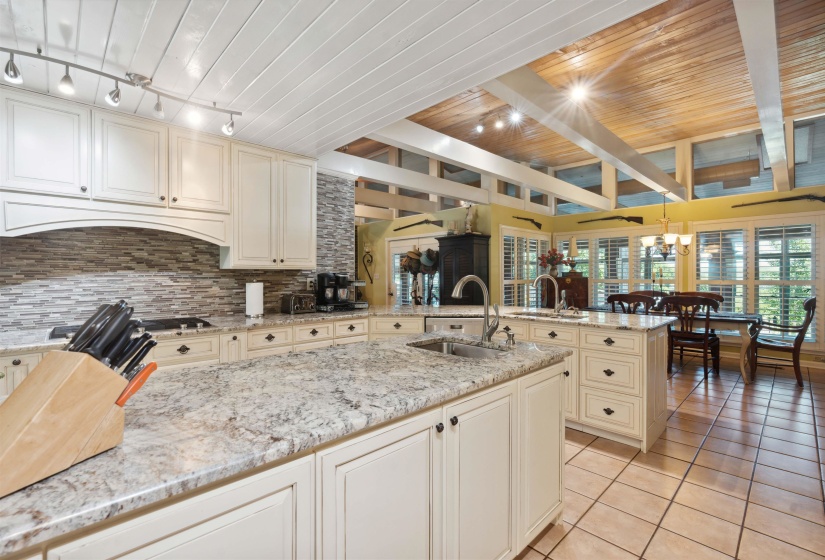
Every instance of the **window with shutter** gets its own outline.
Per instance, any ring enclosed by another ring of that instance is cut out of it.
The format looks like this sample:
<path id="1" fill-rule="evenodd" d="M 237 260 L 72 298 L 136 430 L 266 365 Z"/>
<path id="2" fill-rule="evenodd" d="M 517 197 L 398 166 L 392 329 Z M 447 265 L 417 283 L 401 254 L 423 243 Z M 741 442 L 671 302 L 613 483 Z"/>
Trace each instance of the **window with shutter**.
<path id="1" fill-rule="evenodd" d="M 538 275 L 547 272 L 539 267 L 538 260 L 539 255 L 547 252 L 550 247 L 550 236 L 513 228 L 502 228 L 502 303 L 506 306 L 531 307 L 541 307 L 541 302 L 538 290 L 532 287 L 532 282 Z"/>
<path id="2" fill-rule="evenodd" d="M 746 233 L 744 229 L 701 231 L 696 235 L 696 290 L 718 293 L 725 298 L 720 310 L 734 312 L 745 312 L 747 308 L 748 288 L 747 284 Z"/>
<path id="3" fill-rule="evenodd" d="M 606 303 L 607 296 L 617 293 L 627 293 L 629 286 L 630 254 L 629 245 L 629 237 L 620 237 L 598 238 L 593 240 L 594 253 L 592 261 L 593 267 L 593 273 L 591 277 L 592 301 L 593 305 L 600 305 Z"/>

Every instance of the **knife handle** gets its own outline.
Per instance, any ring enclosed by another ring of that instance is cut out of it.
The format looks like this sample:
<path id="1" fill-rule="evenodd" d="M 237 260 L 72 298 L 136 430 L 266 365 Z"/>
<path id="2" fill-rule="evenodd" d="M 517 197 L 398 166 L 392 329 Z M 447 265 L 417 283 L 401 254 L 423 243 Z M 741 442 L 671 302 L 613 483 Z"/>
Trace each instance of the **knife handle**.
<path id="1" fill-rule="evenodd" d="M 115 403 L 117 405 L 123 407 L 130 397 L 140 389 L 151 374 L 158 369 L 156 362 L 152 362 L 146 366 L 130 381 Z"/>
<path id="2" fill-rule="evenodd" d="M 119 335 L 126 326 L 131 318 L 134 309 L 130 307 L 119 310 L 99 332 L 92 342 L 84 351 L 99 360 L 103 358 L 104 352 L 112 341 Z"/>
<path id="3" fill-rule="evenodd" d="M 128 345 L 135 330 L 136 330 L 138 322 L 137 320 L 129 320 L 126 326 L 116 338 L 109 344 L 104 353 L 103 360 L 105 364 L 110 366 Z"/>
<path id="4" fill-rule="evenodd" d="M 131 340 L 112 364 L 112 368 L 118 369 L 129 360 L 135 352 L 137 352 L 141 345 L 152 337 L 152 333 L 147 332 Z"/>
<path id="5" fill-rule="evenodd" d="M 157 345 L 157 340 L 149 340 L 135 355 L 129 363 L 120 371 L 121 375 L 125 375 L 131 373 L 131 371 L 139 365 L 153 347 Z"/>

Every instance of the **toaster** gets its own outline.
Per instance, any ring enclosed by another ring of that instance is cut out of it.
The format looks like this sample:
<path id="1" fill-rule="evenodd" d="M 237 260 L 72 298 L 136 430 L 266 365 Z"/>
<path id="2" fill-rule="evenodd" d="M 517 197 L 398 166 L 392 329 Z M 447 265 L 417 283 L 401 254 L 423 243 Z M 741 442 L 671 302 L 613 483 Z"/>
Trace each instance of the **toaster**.
<path id="1" fill-rule="evenodd" d="M 282 295 L 281 308 L 281 312 L 290 314 L 311 313 L 316 312 L 316 299 L 314 294 L 310 293 L 287 293 Z"/>

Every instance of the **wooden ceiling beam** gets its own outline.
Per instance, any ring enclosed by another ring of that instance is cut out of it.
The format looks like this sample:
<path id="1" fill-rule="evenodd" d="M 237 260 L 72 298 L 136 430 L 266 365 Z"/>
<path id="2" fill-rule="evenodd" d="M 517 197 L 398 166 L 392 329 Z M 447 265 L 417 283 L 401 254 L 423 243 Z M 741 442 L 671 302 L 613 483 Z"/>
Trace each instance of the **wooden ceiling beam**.
<path id="1" fill-rule="evenodd" d="M 382 220 L 392 220 L 394 217 L 392 210 L 363 205 L 361 204 L 355 204 L 355 218 L 366 218 Z"/>
<path id="2" fill-rule="evenodd" d="M 368 138 L 449 163 L 486 175 L 546 194 L 561 197 L 572 202 L 598 210 L 611 210 L 610 201 L 606 198 L 589 192 L 584 189 L 479 148 L 407 120 L 402 120 L 368 135 Z"/>
<path id="3" fill-rule="evenodd" d="M 382 192 L 364 188 L 359 188 L 355 190 L 355 200 L 356 204 L 364 204 L 386 208 L 422 213 L 430 213 L 438 210 L 438 205 L 434 202 L 402 195 Z"/>
<path id="4" fill-rule="evenodd" d="M 782 103 L 776 16 L 774 0 L 733 0 L 734 5 L 760 121 L 764 144 L 772 169 L 775 190 L 788 191 L 791 187 Z"/>
<path id="5" fill-rule="evenodd" d="M 522 67 L 482 85 L 489 92 L 580 147 L 656 191 L 661 192 L 667 191 L 671 200 L 680 202 L 686 200 L 686 190 L 678 182 L 608 129 L 568 97 L 527 67 Z M 561 196 L 566 200 L 571 200 L 566 196 Z"/>

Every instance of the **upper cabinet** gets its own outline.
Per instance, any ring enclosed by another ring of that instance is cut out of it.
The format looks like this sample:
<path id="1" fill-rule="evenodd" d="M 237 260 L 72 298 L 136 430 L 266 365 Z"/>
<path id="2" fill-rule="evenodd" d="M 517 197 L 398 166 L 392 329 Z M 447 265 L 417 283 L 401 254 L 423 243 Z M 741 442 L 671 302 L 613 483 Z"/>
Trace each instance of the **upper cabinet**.
<path id="1" fill-rule="evenodd" d="M 280 194 L 280 211 L 277 215 L 279 235 L 279 264 L 284 268 L 296 268 L 301 269 L 314 268 L 316 264 L 316 176 L 315 161 L 292 157 L 283 157 L 281 165 L 282 175 Z"/>
<path id="2" fill-rule="evenodd" d="M 94 111 L 95 131 L 95 168 L 93 198 L 100 200 L 117 201 L 167 207 L 168 182 L 167 153 L 167 127 L 140 119 L 124 117 L 106 112 Z"/>
<path id="3" fill-rule="evenodd" d="M 85 198 L 89 198 L 89 129 L 90 111 L 79 105 L 53 101 L 45 97 L 4 90 L 0 94 L 2 109 L 0 113 L 0 175 L 0 186 L 7 189 Z"/>
<path id="4" fill-rule="evenodd" d="M 172 208 L 230 213 L 230 142 L 216 137 L 208 136 L 173 127 L 170 131 L 170 196 L 169 207 Z"/>

